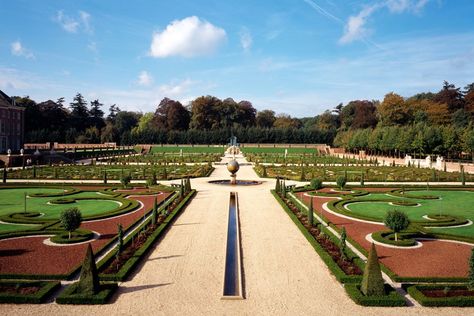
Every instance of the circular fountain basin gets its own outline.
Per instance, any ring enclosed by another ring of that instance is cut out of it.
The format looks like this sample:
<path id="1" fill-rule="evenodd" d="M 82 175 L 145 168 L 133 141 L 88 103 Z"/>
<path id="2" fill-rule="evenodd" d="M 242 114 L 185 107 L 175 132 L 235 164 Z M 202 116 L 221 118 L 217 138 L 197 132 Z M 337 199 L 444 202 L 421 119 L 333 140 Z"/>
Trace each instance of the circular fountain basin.
<path id="1" fill-rule="evenodd" d="M 236 180 L 236 183 L 234 184 L 231 183 L 231 180 L 211 180 L 213 181 L 209 181 L 209 183 L 223 185 L 232 185 L 230 186 L 239 185 L 247 186 L 250 185 L 258 185 L 262 183 L 261 181 L 249 180 Z"/>

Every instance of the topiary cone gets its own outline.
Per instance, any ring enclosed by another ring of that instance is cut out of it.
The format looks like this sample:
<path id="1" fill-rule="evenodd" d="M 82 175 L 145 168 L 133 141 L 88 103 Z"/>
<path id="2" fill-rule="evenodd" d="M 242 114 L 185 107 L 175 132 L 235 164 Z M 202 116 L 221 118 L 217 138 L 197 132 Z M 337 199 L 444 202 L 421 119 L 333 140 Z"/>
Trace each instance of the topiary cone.
<path id="1" fill-rule="evenodd" d="M 77 293 L 89 295 L 93 295 L 99 292 L 100 288 L 99 280 L 93 252 L 89 242 L 86 254 L 81 270 L 80 277 L 77 287 Z"/>
<path id="2" fill-rule="evenodd" d="M 385 294 L 384 287 L 384 282 L 382 276 L 375 245 L 372 242 L 371 248 L 369 254 L 367 263 L 365 267 L 361 287 L 361 291 L 364 295 L 369 296 L 382 296 Z"/>

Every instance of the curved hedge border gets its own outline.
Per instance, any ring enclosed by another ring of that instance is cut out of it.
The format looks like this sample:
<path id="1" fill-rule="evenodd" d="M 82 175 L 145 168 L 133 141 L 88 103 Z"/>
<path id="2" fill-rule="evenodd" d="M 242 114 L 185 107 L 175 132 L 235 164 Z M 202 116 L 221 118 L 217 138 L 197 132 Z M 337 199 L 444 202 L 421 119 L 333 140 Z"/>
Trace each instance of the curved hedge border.
<path id="1" fill-rule="evenodd" d="M 94 235 L 95 234 L 91 231 L 87 230 L 78 230 L 80 229 L 77 230 L 71 234 L 71 239 L 69 239 L 69 234 L 68 232 L 64 232 L 51 237 L 51 242 L 59 244 L 71 244 L 83 242 L 93 239 Z"/>
<path id="2" fill-rule="evenodd" d="M 0 286 L 17 286 L 22 287 L 33 286 L 37 286 L 41 288 L 34 294 L 24 294 L 4 293 L 0 292 L 0 303 L 25 304 L 23 303 L 32 304 L 38 304 L 43 303 L 50 294 L 54 291 L 60 287 L 60 282 L 36 281 L 0 281 Z"/>
<path id="3" fill-rule="evenodd" d="M 416 243 L 415 237 L 418 237 L 419 234 L 416 232 L 407 232 L 403 233 L 403 232 L 398 234 L 398 241 L 394 241 L 394 233 L 385 231 L 378 231 L 371 234 L 374 241 L 376 241 L 380 243 L 392 245 L 402 247 L 408 247 L 415 246 L 417 242 Z"/>
<path id="4" fill-rule="evenodd" d="M 39 198 L 48 197 L 59 197 L 66 196 L 78 193 L 79 193 L 83 190 L 79 190 L 75 188 L 65 188 L 67 189 L 63 192 L 59 193 L 34 193 L 28 194 L 28 197 L 41 197 Z"/>
<path id="5" fill-rule="evenodd" d="M 383 296 L 365 296 L 360 290 L 360 285 L 356 284 L 346 284 L 344 287 L 346 292 L 349 296 L 356 304 L 364 306 L 374 306 L 395 307 L 406 306 L 406 302 L 403 296 L 402 296 L 394 289 L 388 284 L 384 284 L 387 295 Z"/>
<path id="6" fill-rule="evenodd" d="M 271 192 L 280 205 L 291 219 L 296 225 L 329 269 L 339 282 L 344 283 L 360 283 L 363 277 L 359 275 L 349 275 L 345 274 L 343 270 L 334 262 L 332 258 L 321 246 L 307 230 L 292 211 L 288 207 L 280 197 L 276 193 L 273 189 Z M 325 234 L 329 236 L 333 239 L 332 233 L 325 229 Z M 362 260 L 359 259 L 359 265 L 363 270 L 363 265 Z M 299 207 L 296 202 L 297 207 Z"/>
<path id="7" fill-rule="evenodd" d="M 415 191 L 423 191 L 427 189 L 420 189 L 410 188 L 410 189 L 402 191 L 404 192 L 403 194 L 401 189 L 396 189 L 388 192 L 388 194 L 399 197 L 414 199 L 431 200 L 440 199 L 440 197 L 439 196 L 431 195 L 413 195 L 408 193 L 408 195 L 406 192 Z"/>
<path id="8" fill-rule="evenodd" d="M 465 307 L 474 306 L 474 296 L 460 296 L 456 297 L 436 298 L 428 297 L 423 294 L 421 290 L 442 290 L 446 287 L 453 289 L 466 289 L 468 286 L 458 285 L 448 285 L 450 284 L 443 285 L 437 284 L 439 285 L 414 285 L 408 287 L 408 293 L 417 301 L 424 306 L 436 307 L 447 306 L 452 306 Z"/>

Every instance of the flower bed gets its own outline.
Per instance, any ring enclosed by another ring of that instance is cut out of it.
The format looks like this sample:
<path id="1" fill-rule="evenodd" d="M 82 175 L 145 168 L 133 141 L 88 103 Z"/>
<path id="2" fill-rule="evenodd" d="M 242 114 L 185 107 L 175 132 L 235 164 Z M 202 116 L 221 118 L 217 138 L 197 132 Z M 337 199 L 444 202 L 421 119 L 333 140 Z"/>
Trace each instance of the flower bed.
<path id="1" fill-rule="evenodd" d="M 34 281 L 0 281 L 0 303 L 13 303 L 18 304 L 20 303 L 37 304 L 44 302 L 47 297 L 60 286 L 60 282 Z"/>
<path id="2" fill-rule="evenodd" d="M 407 286 L 408 293 L 423 306 L 430 306 L 434 307 L 445 306 L 459 306 L 463 307 L 468 306 L 474 306 L 474 291 L 468 289 L 466 285 L 451 285 L 447 284 L 443 285 L 428 285 L 417 285 Z"/>
<path id="3" fill-rule="evenodd" d="M 360 285 L 354 284 L 346 284 L 344 287 L 346 292 L 353 301 L 358 304 L 364 306 L 383 306 L 387 307 L 402 306 L 406 306 L 406 300 L 390 286 L 385 283 L 385 291 L 386 295 L 382 296 L 365 296 L 360 290 Z"/>
<path id="4" fill-rule="evenodd" d="M 61 304 L 85 304 L 89 305 L 94 304 L 105 304 L 111 297 L 118 287 L 117 283 L 102 283 L 100 286 L 100 291 L 94 295 L 88 295 L 77 293 L 77 284 L 79 283 L 74 283 L 66 288 L 56 299 L 56 303 Z"/>
<path id="5" fill-rule="evenodd" d="M 363 265 L 362 261 L 349 250 L 346 250 L 348 259 L 341 258 L 340 250 L 334 239 L 331 239 L 330 232 L 319 225 L 316 227 L 309 227 L 306 214 L 302 213 L 289 199 L 280 196 L 274 191 L 272 191 L 273 194 L 293 221 L 299 228 L 328 267 L 335 276 L 338 281 L 345 283 L 358 283 L 361 281 L 362 269 Z"/>

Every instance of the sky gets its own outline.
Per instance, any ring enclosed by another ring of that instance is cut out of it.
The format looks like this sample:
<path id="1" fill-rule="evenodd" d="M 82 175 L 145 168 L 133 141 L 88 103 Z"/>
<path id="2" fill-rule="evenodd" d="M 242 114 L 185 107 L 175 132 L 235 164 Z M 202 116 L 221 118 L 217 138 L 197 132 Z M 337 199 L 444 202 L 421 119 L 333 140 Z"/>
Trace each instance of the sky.
<path id="1" fill-rule="evenodd" d="M 123 110 L 153 112 L 163 97 L 181 101 L 185 105 L 200 95 L 212 95 L 222 98 L 232 97 L 235 101 L 248 100 L 259 110 L 268 109 L 298 117 L 314 116 L 343 102 L 360 99 L 382 99 L 386 93 L 393 91 L 405 97 L 421 92 L 438 92 L 445 79 L 461 88 L 474 81 L 474 0 L 379 0 L 362 1 L 324 0 L 221 1 L 145 0 L 74 0 L 0 0 L 0 89 L 9 95 L 29 96 L 38 102 L 65 97 L 68 104 L 79 91 L 88 101 L 100 99 L 106 111 L 111 104 L 116 104 Z"/>

